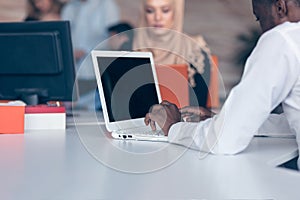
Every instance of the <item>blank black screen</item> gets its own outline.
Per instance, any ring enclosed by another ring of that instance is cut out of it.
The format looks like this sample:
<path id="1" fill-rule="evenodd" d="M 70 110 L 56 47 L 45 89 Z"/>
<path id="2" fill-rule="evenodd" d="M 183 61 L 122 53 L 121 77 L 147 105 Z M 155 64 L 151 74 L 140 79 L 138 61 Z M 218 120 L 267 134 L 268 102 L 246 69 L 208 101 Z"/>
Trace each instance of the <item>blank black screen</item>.
<path id="1" fill-rule="evenodd" d="M 1 66 L 5 66 L 0 68 L 0 74 L 13 75 L 39 75 L 56 74 L 61 73 L 63 67 L 61 55 L 61 48 L 59 39 L 60 35 L 59 32 L 53 31 L 54 32 L 26 33 L 0 33 L 0 42 L 1 46 L 0 50 L 1 58 Z"/>
<path id="2" fill-rule="evenodd" d="M 97 59 L 106 102 L 106 105 L 110 122 L 120 121 L 145 117 L 146 114 L 151 106 L 159 103 L 152 71 L 150 60 L 149 58 L 114 57 L 98 57 Z"/>

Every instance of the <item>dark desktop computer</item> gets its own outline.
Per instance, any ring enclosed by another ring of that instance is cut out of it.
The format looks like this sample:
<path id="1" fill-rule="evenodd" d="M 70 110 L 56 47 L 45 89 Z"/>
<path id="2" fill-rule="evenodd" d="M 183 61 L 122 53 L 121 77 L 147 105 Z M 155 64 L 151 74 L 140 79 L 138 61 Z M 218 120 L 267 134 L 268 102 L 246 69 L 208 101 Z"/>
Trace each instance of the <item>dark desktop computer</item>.
<path id="1" fill-rule="evenodd" d="M 14 22 L 0 23 L 0 100 L 21 100 L 30 105 L 43 104 L 49 101 L 74 101 L 77 97 L 77 86 L 76 82 L 74 61 L 72 45 L 70 29 L 70 25 L 68 21 L 56 21 L 46 22 L 37 21 L 33 22 Z"/>

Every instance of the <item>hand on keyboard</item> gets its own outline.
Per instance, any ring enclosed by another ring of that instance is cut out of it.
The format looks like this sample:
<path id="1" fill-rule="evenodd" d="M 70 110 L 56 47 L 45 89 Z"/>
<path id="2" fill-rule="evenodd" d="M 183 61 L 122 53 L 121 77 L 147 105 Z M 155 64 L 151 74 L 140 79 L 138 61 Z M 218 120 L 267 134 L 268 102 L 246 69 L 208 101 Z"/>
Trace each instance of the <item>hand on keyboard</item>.
<path id="1" fill-rule="evenodd" d="M 145 123 L 147 126 L 150 125 L 152 129 L 152 130 L 156 130 L 156 122 L 159 126 L 167 137 L 169 130 L 172 125 L 176 123 L 181 121 L 181 115 L 176 105 L 171 103 L 167 101 L 163 101 L 161 104 L 155 105 L 151 107 L 149 113 L 146 114 L 145 119 Z"/>

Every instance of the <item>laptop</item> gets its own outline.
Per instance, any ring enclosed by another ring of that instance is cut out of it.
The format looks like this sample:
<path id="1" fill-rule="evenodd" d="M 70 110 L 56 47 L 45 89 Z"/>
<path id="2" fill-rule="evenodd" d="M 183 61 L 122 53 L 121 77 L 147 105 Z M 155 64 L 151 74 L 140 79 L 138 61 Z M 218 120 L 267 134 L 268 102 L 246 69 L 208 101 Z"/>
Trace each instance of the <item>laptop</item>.
<path id="1" fill-rule="evenodd" d="M 91 53 L 101 102 L 105 124 L 108 131 L 111 132 L 112 137 L 117 139 L 132 140 L 163 141 L 168 141 L 161 130 L 152 131 L 150 126 L 146 126 L 144 123 L 144 118 L 152 105 L 161 103 L 161 96 L 157 79 L 155 66 L 154 66 L 152 53 L 148 52 L 105 51 L 93 50 Z"/>

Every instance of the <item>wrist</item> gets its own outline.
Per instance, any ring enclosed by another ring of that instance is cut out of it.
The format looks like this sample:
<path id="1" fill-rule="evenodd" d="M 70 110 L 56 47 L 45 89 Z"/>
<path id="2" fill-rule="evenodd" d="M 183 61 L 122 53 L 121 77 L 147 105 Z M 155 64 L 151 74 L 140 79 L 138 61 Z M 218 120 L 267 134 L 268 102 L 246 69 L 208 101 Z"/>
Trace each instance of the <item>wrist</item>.
<path id="1" fill-rule="evenodd" d="M 172 122 L 174 123 L 170 123 L 167 127 L 165 127 L 162 129 L 165 135 L 168 136 L 169 134 L 169 132 L 172 126 L 178 122 Z"/>

